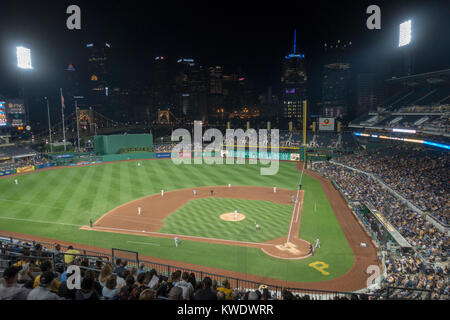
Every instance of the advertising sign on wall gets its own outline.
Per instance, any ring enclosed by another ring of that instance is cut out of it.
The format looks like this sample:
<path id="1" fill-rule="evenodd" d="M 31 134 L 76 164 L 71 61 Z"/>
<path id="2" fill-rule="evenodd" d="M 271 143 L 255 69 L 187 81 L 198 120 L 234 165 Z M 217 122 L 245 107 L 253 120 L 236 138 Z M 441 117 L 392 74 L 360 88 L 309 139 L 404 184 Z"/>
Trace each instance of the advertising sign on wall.
<path id="1" fill-rule="evenodd" d="M 334 131 L 335 118 L 319 118 L 319 130 L 322 131 Z"/>

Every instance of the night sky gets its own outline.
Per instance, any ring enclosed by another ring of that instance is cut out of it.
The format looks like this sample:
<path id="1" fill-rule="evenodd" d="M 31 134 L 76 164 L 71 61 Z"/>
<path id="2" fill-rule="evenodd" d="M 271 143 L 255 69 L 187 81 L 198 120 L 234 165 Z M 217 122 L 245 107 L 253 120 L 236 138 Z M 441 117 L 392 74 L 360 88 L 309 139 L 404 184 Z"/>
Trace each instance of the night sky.
<path id="1" fill-rule="evenodd" d="M 181 57 L 193 58 L 205 67 L 221 65 L 228 71 L 242 70 L 254 82 L 258 92 L 265 92 L 268 86 L 278 88 L 283 57 L 293 48 L 293 29 L 297 28 L 297 49 L 306 54 L 309 77 L 314 99 L 320 99 L 321 56 L 323 43 L 340 39 L 354 42 L 354 67 L 359 73 L 377 69 L 380 63 L 388 66 L 397 49 L 398 24 L 411 17 L 416 30 L 414 34 L 415 72 L 423 72 L 450 68 L 449 19 L 450 1 L 277 1 L 272 3 L 264 1 L 113 1 L 6 1 L 1 3 L 0 36 L 0 95 L 14 95 L 17 88 L 16 45 L 31 47 L 34 70 L 28 74 L 29 90 L 32 94 L 43 95 L 58 89 L 64 68 L 71 62 L 75 67 L 82 68 L 85 63 L 81 54 L 87 43 L 97 40 L 110 42 L 119 58 L 117 65 L 121 70 L 124 79 L 146 81 L 150 79 L 152 60 L 156 55 L 164 55 L 173 61 Z M 82 13 L 82 30 L 66 30 L 66 8 L 71 4 L 80 5 Z M 374 3 L 381 7 L 381 30 L 370 31 L 366 27 L 366 7 Z"/>

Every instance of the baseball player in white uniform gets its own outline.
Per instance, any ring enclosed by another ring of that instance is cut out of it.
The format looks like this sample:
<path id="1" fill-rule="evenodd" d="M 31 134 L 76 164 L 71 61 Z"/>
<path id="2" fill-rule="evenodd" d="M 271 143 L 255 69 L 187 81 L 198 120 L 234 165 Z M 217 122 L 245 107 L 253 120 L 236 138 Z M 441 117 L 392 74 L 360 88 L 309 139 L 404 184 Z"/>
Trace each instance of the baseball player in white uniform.
<path id="1" fill-rule="evenodd" d="M 137 165 L 138 166 L 139 166 L 140 168 L 141 164 L 139 161 Z"/>
<path id="2" fill-rule="evenodd" d="M 235 220 L 237 220 L 238 214 L 236 209 L 234 213 Z"/>
<path id="3" fill-rule="evenodd" d="M 161 190 L 161 196 L 164 196 L 164 190 Z"/>
<path id="4" fill-rule="evenodd" d="M 178 237 L 175 237 L 174 240 L 175 242 L 175 246 L 178 247 Z"/>
<path id="5" fill-rule="evenodd" d="M 258 229 L 260 228 L 258 223 L 256 222 L 255 221 L 255 226 L 256 230 L 260 230 Z"/>
<path id="6" fill-rule="evenodd" d="M 319 238 L 316 238 L 315 248 L 320 248 L 320 243 Z"/>
<path id="7" fill-rule="evenodd" d="M 18 184 L 18 180 L 16 178 L 14 181 L 17 186 Z"/>
<path id="8" fill-rule="evenodd" d="M 141 215 L 141 207 L 138 207 L 138 215 Z"/>
<path id="9" fill-rule="evenodd" d="M 228 184 L 228 188 L 231 188 L 231 184 Z"/>
<path id="10" fill-rule="evenodd" d="M 193 189 L 193 193 L 194 197 L 195 197 L 197 193 L 196 189 Z"/>
<path id="11" fill-rule="evenodd" d="M 276 193 L 277 187 L 275 186 L 274 185 L 273 192 Z"/>

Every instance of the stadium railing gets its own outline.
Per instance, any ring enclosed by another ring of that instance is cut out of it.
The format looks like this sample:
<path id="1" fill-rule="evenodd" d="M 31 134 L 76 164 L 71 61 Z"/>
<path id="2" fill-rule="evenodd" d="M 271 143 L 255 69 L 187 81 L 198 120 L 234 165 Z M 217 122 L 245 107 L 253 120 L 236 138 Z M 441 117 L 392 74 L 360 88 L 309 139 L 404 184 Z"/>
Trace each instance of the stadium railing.
<path id="1" fill-rule="evenodd" d="M 139 261 L 137 260 L 126 260 L 133 266 L 144 265 L 144 270 L 149 271 L 153 269 L 157 271 L 158 275 L 170 278 L 171 274 L 176 271 L 191 273 L 195 275 L 197 281 L 200 281 L 207 277 L 217 281 L 219 287 L 224 279 L 228 279 L 231 288 L 235 288 L 241 291 L 268 289 L 273 299 L 281 299 L 283 290 L 287 290 L 296 296 L 313 300 L 323 300 L 352 299 L 356 295 L 361 293 L 313 289 L 295 288 L 268 284 L 207 272 L 165 264 L 158 263 L 144 260 Z M 364 293 L 366 298 L 401 299 L 431 299 L 431 290 L 387 286 L 379 290 L 375 293 Z M 27 239 L 12 237 L 7 237 L 0 235 L 0 269 L 3 269 L 23 258 L 37 259 L 36 255 L 23 256 L 23 254 L 14 252 L 7 252 L 15 246 L 30 250 L 33 247 L 22 244 L 14 243 L 13 240 L 18 241 L 32 242 L 34 247 L 35 242 Z M 95 262 L 100 261 L 110 263 L 114 263 L 113 250 L 109 254 L 80 249 L 74 248 L 80 251 L 80 254 L 75 254 L 69 253 L 69 255 L 75 256 L 86 259 L 91 263 L 87 266 L 79 266 L 85 269 L 100 272 L 100 269 L 95 267 Z M 63 252 L 57 254 L 47 251 L 42 251 L 45 255 L 39 257 L 41 261 L 48 260 L 53 262 L 55 267 L 58 265 L 67 267 L 62 257 L 66 254 Z M 40 242 L 44 249 L 54 248 L 55 243 Z M 118 249 L 114 249 L 133 255 L 139 253 L 131 251 Z M 67 248 L 67 246 L 59 245 L 63 248 Z"/>

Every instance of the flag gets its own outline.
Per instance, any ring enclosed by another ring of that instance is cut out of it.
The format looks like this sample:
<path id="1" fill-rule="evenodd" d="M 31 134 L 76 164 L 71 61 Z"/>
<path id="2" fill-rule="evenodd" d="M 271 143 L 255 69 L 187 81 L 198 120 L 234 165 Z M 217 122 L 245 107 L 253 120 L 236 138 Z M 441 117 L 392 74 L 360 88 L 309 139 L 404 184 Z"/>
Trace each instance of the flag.
<path id="1" fill-rule="evenodd" d="M 65 107 L 64 98 L 62 93 L 62 89 L 60 89 L 61 95 L 61 101 L 62 109 L 66 108 Z"/>

